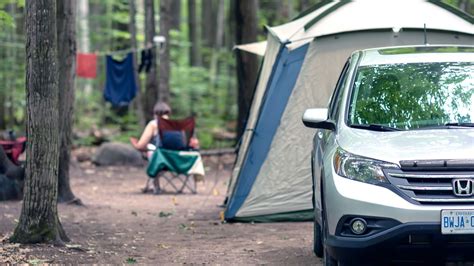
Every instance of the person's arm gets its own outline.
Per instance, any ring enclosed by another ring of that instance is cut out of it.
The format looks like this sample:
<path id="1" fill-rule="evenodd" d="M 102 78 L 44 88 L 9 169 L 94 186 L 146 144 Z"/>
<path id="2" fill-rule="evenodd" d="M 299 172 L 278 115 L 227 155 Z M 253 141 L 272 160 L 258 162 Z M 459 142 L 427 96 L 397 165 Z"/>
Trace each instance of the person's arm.
<path id="1" fill-rule="evenodd" d="M 130 138 L 131 143 L 136 149 L 146 151 L 147 145 L 152 140 L 156 125 L 155 126 L 156 122 L 152 121 L 147 124 L 139 140 L 135 138 Z"/>

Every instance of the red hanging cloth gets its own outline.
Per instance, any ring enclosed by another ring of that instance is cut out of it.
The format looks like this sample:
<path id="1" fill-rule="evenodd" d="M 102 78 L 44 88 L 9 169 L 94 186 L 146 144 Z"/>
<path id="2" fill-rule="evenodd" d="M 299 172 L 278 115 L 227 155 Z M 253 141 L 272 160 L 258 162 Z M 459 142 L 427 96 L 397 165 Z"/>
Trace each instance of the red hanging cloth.
<path id="1" fill-rule="evenodd" d="M 97 77 L 97 56 L 96 54 L 86 53 L 77 53 L 76 62 L 76 72 L 78 77 L 93 79 Z"/>

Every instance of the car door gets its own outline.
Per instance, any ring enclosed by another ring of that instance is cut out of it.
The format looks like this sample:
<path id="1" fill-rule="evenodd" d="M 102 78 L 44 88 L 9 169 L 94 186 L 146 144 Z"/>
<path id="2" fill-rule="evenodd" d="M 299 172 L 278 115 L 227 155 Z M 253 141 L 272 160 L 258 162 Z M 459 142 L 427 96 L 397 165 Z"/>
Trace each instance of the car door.
<path id="1" fill-rule="evenodd" d="M 322 129 L 318 129 L 313 139 L 313 145 L 312 162 L 313 180 L 314 206 L 316 211 L 315 215 L 318 222 L 321 222 L 320 209 L 321 211 L 321 196 L 319 192 L 321 191 L 321 180 L 323 169 L 322 169 L 324 153 L 331 138 L 334 139 L 335 131 Z M 343 85 L 349 69 L 350 61 L 348 58 L 342 70 L 328 106 L 328 119 L 337 123 L 337 118 L 340 111 L 340 107 L 342 100 Z"/>

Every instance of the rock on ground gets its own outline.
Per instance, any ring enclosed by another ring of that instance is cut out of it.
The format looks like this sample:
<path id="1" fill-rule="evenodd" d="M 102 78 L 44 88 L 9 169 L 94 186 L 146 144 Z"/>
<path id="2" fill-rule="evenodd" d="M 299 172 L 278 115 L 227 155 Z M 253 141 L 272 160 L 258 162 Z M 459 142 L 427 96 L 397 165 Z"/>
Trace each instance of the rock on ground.
<path id="1" fill-rule="evenodd" d="M 94 164 L 101 166 L 114 166 L 118 165 L 127 166 L 141 166 L 146 165 L 141 153 L 132 147 L 131 145 L 120 143 L 109 142 L 101 145 L 97 151 L 93 159 Z"/>

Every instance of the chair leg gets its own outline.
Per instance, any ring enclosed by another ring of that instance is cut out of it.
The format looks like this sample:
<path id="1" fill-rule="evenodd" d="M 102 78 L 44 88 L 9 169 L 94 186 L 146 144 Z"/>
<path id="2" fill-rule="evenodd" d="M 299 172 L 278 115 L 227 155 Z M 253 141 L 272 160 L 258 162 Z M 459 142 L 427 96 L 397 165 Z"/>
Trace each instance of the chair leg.
<path id="1" fill-rule="evenodd" d="M 160 175 L 158 175 L 153 181 L 153 193 L 156 194 L 160 194 L 161 192 L 160 182 L 159 181 Z"/>
<path id="2" fill-rule="evenodd" d="M 181 193 L 182 191 L 182 187 L 181 189 L 177 189 L 179 188 L 173 183 L 173 179 L 178 178 L 176 177 L 180 177 L 179 176 L 172 173 L 170 173 L 171 177 L 172 178 L 170 178 L 166 176 L 165 177 L 166 181 L 172 186 L 177 193 Z"/>
<path id="3" fill-rule="evenodd" d="M 187 174 L 184 178 L 184 180 L 180 178 L 179 178 L 179 174 L 177 177 L 178 177 L 182 183 L 182 185 L 178 192 L 179 193 L 183 193 L 184 188 L 187 187 L 187 184 L 189 177 Z"/>
<path id="4" fill-rule="evenodd" d="M 148 193 L 146 192 L 150 191 L 150 183 L 153 184 L 153 180 L 152 178 L 148 178 L 143 189 L 142 190 L 143 193 Z"/>
<path id="5" fill-rule="evenodd" d="M 193 174 L 192 178 L 193 186 L 192 192 L 193 194 L 197 194 L 197 183 L 195 178 Z"/>
<path id="6" fill-rule="evenodd" d="M 176 192 L 177 193 L 183 193 L 184 189 L 188 188 L 192 194 L 196 194 L 197 192 L 197 186 L 193 175 L 185 175 L 175 174 L 171 172 L 170 172 L 166 172 L 161 175 L 158 176 L 162 177 Z M 174 185 L 173 179 L 178 179 L 182 184 L 178 185 Z M 168 173 L 170 176 L 166 175 Z M 155 179 L 158 180 L 158 177 Z M 158 186 L 159 188 L 159 183 Z"/>
<path id="7" fill-rule="evenodd" d="M 194 177 L 194 175 L 189 175 L 188 178 L 189 179 L 186 186 L 187 186 L 187 187 L 190 191 L 193 194 L 197 194 L 197 186 L 196 181 Z M 193 184 L 189 184 L 190 181 Z"/>

